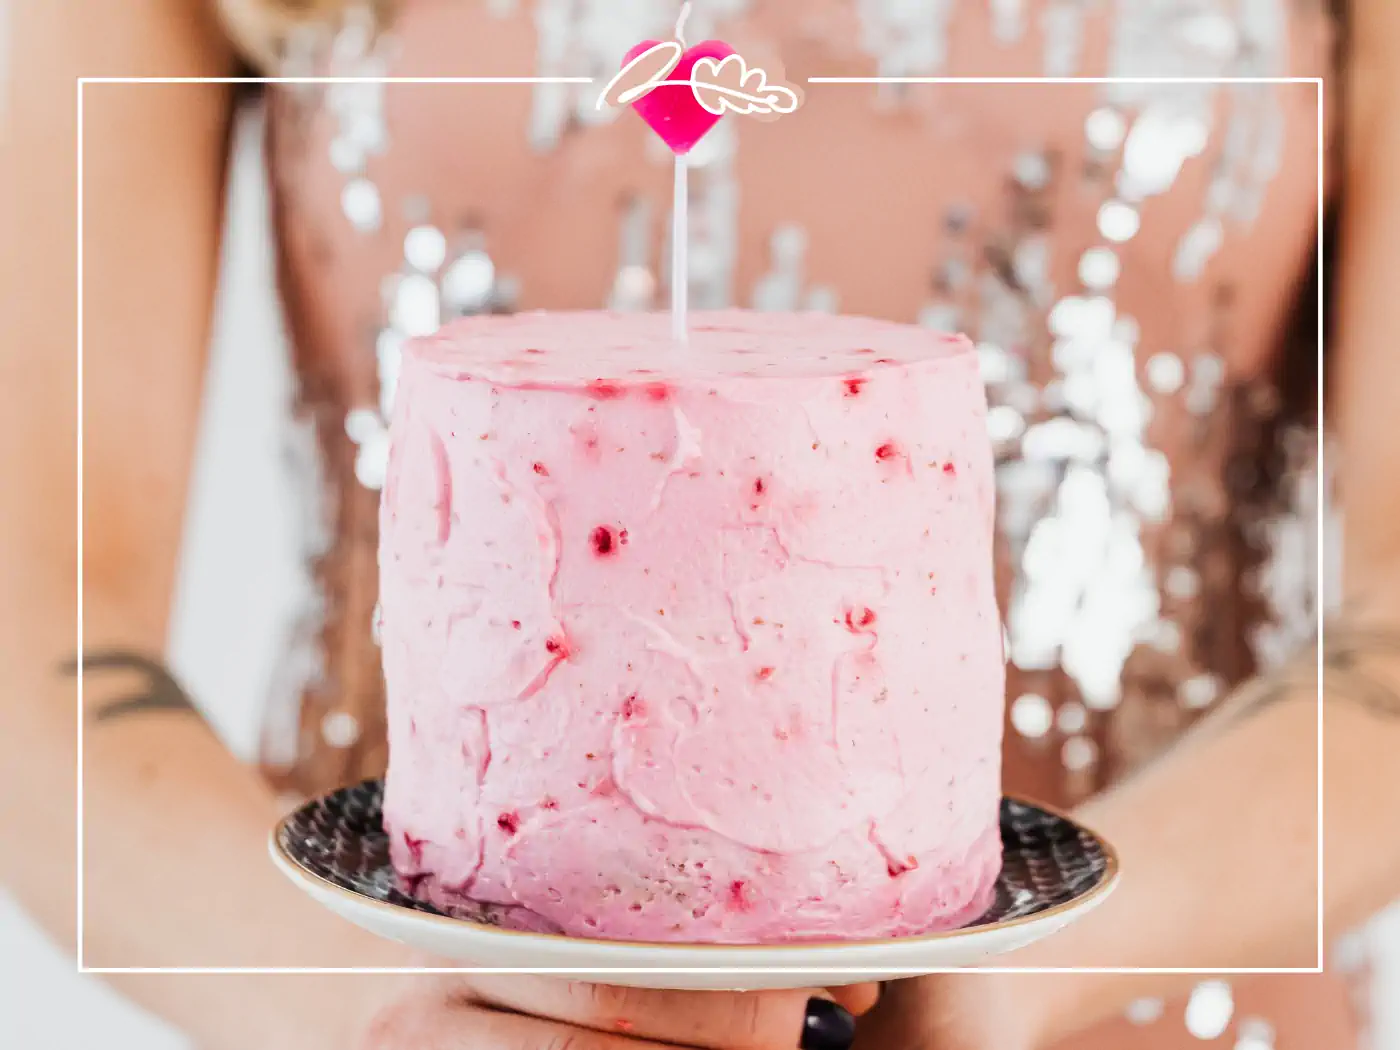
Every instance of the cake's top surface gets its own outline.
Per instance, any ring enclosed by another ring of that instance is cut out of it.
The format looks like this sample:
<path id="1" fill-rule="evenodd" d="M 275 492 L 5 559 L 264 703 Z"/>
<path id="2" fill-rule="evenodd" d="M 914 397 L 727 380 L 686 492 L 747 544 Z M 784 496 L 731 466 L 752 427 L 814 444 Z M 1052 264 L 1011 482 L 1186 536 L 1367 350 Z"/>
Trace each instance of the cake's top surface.
<path id="1" fill-rule="evenodd" d="M 960 357 L 974 353 L 969 340 L 919 327 L 859 317 L 813 313 L 765 313 L 731 310 L 691 314 L 689 342 L 678 346 L 671 337 L 669 316 L 662 313 L 637 314 L 600 311 L 556 312 L 537 311 L 511 315 L 463 318 L 445 325 L 437 334 L 413 342 L 409 354 L 441 371 L 507 382 L 567 385 L 607 380 L 644 382 L 648 376 L 702 381 L 738 377 L 821 378 Z"/>

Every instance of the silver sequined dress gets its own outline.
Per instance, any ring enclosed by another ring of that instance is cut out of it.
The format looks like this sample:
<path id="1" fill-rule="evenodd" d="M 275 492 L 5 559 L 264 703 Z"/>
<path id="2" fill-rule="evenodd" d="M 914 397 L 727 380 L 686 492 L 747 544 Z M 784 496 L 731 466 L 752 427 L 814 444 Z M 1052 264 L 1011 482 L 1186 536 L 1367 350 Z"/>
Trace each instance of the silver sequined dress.
<path id="1" fill-rule="evenodd" d="M 1310 637 L 1316 609 L 1314 434 L 1282 419 L 1284 399 L 1271 379 L 1317 233 L 1319 116 L 1314 84 L 1048 82 L 809 86 L 803 112 L 772 125 L 724 120 L 693 153 L 690 199 L 692 305 L 858 312 L 968 333 L 979 345 L 998 460 L 1000 583 L 1010 661 L 1006 777 L 1009 789 L 1070 804 L 1157 753 L 1236 682 Z M 597 85 L 288 84 L 274 90 L 269 142 L 282 277 L 301 378 L 295 456 L 313 497 L 304 539 L 319 590 L 273 699 L 298 727 L 294 747 L 269 734 L 269 762 L 288 786 L 311 791 L 380 772 L 385 756 L 375 597 L 376 509 L 387 453 L 386 425 L 403 341 L 457 315 L 528 308 L 665 306 L 670 157 L 635 117 L 595 109 L 596 92 L 634 42 L 668 34 L 678 5 L 660 0 L 411 0 L 385 20 L 352 6 L 341 23 L 287 38 L 283 74 L 595 77 Z M 1326 75 L 1336 27 L 1317 1 L 1290 0 L 698 0 L 687 35 L 721 35 L 746 53 L 778 53 L 792 81 L 818 75 L 1246 78 Z M 1150 1002 L 1081 1047 L 1184 1048 L 1227 1028 L 1238 1050 L 1355 1047 L 1357 1023 L 1338 984 L 1295 981 L 1293 986 L 1202 984 L 1187 1009 Z"/>

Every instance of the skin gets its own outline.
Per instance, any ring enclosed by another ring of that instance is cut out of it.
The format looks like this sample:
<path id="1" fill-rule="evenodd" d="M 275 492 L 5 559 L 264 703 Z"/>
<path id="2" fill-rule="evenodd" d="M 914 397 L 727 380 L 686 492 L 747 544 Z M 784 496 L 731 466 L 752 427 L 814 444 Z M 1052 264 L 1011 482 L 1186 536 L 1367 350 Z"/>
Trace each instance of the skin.
<path id="1" fill-rule="evenodd" d="M 485 1050 L 552 1050 L 555 1046 L 581 1050 L 659 1050 L 670 1045 L 721 1050 L 783 1050 L 795 1046 L 810 991 L 787 991 L 764 994 L 663 992 L 505 974 L 429 981 L 413 978 L 410 992 L 376 1017 L 365 1042 L 365 1050 L 479 1048 Z M 834 990 L 831 996 L 858 1015 L 870 1010 L 878 993 L 873 985 Z"/>
<path id="2" fill-rule="evenodd" d="M 230 95 L 222 86 L 128 89 L 88 88 L 86 132 L 84 616 L 87 677 L 85 962 L 95 966 L 406 966 L 417 962 L 401 949 L 348 926 L 298 893 L 265 862 L 264 839 L 277 807 L 257 775 L 228 754 L 152 655 L 163 651 L 192 452 L 215 271 Z M 0 571 L 4 578 L 0 652 L 11 685 L 0 698 L 0 765 L 23 790 L 0 793 L 0 834 L 35 862 L 4 867 L 10 890 L 63 942 L 74 945 L 74 677 L 78 559 L 74 382 L 75 75 L 108 73 L 221 74 L 234 70 L 232 53 L 201 5 L 188 0 L 137 0 L 117 6 L 53 0 L 13 6 L 9 26 L 13 83 L 0 112 L 0 207 L 4 207 L 0 286 L 25 289 L 0 311 L 0 474 L 19 491 L 0 517 Z M 1007 961 L 1015 965 L 1308 966 L 1316 962 L 1315 685 L 1305 677 L 1252 684 L 1171 754 L 1081 813 L 1118 845 L 1132 878 L 1089 919 Z M 777 1050 L 795 1045 L 808 992 L 755 995 L 628 992 L 528 977 L 281 976 L 121 976 L 118 987 L 216 1050 L 223 1047 L 523 1050 L 614 1050 L 683 1045 Z M 1400 126 L 1390 117 L 1400 100 L 1400 7 L 1375 0 L 1356 4 L 1347 113 L 1350 138 L 1335 410 L 1346 478 L 1348 581 L 1357 638 L 1400 635 L 1399 429 L 1394 426 L 1400 363 L 1390 344 L 1400 272 Z M 1400 839 L 1375 835 L 1375 816 L 1400 803 L 1400 661 L 1372 639 L 1357 659 L 1329 657 L 1326 715 L 1326 922 L 1339 930 L 1400 892 Z M 1173 995 L 1190 978 L 999 974 L 943 976 L 895 984 L 862 1023 L 863 1047 L 1033 1050 L 1144 995 Z M 873 988 L 837 993 L 857 1013 L 873 1005 Z"/>

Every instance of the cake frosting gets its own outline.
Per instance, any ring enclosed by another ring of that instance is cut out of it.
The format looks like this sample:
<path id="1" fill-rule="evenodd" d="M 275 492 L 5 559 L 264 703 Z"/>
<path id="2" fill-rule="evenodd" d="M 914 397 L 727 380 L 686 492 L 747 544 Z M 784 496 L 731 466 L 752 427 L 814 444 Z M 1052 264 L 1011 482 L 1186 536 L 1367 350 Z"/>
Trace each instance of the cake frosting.
<path id="1" fill-rule="evenodd" d="M 966 339 L 863 318 L 733 311 L 694 315 L 688 346 L 673 345 L 665 316 L 575 312 L 463 319 L 405 348 L 381 510 L 381 637 L 388 692 L 390 759 L 384 809 L 393 863 L 412 891 L 447 912 L 566 935 L 623 940 L 753 943 L 911 935 L 969 922 L 989 906 L 1001 855 L 998 825 L 1004 662 L 992 567 L 994 481 L 976 353 Z"/>

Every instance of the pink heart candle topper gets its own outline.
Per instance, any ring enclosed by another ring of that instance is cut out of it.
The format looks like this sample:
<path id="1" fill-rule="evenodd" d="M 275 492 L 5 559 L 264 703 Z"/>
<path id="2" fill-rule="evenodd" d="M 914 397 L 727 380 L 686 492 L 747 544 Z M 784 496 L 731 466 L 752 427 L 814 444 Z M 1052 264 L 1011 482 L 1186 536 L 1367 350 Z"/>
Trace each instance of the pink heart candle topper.
<path id="1" fill-rule="evenodd" d="M 720 119 L 720 115 L 707 110 L 697 100 L 691 81 L 692 72 L 697 62 L 708 57 L 719 62 L 736 51 L 720 40 L 706 40 L 684 51 L 664 82 L 657 85 L 632 103 L 634 109 L 677 156 L 687 154 Z M 623 67 L 662 42 L 653 39 L 636 45 L 625 57 Z"/>

